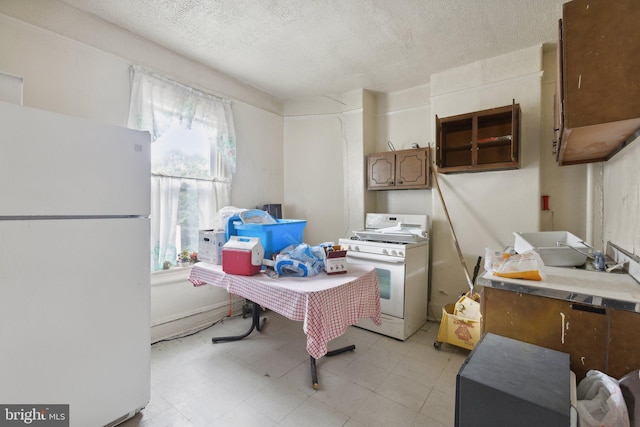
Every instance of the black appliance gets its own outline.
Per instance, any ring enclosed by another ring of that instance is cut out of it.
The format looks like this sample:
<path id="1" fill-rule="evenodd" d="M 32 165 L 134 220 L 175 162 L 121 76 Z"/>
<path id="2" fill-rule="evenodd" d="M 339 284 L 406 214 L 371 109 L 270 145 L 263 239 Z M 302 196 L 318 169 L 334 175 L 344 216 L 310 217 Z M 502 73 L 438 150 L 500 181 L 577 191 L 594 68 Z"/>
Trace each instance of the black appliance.
<path id="1" fill-rule="evenodd" d="M 571 379 L 568 354 L 493 334 L 487 333 L 478 342 L 461 367 L 457 375 L 456 386 L 455 427 L 494 427 L 498 426 L 521 427 L 565 427 L 570 426 L 571 399 L 570 395 Z"/>

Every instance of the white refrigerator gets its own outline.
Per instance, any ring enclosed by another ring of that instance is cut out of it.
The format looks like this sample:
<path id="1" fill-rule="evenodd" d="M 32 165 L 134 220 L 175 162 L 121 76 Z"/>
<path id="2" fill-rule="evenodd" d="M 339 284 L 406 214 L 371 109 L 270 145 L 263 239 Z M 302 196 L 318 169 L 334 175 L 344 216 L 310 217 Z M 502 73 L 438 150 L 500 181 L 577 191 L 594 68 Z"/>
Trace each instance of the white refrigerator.
<path id="1" fill-rule="evenodd" d="M 147 133 L 0 102 L 0 405 L 21 405 L 25 412 L 39 405 L 69 405 L 69 426 L 76 427 L 115 425 L 131 417 L 148 403 L 150 396 L 150 278 L 149 270 L 150 138 Z"/>

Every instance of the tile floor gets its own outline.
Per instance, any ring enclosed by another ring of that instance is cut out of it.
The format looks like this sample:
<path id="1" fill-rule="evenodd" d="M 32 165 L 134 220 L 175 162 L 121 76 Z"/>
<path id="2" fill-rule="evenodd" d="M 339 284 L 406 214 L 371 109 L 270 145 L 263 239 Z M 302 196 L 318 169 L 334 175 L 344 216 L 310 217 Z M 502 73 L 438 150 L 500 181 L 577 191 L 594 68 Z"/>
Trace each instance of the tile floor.
<path id="1" fill-rule="evenodd" d="M 446 344 L 439 351 L 432 347 L 440 324 L 429 322 L 405 342 L 403 342 L 350 326 L 344 335 L 329 343 L 330 350 L 349 344 L 356 344 L 355 351 L 317 360 L 319 390 L 312 389 L 308 355 L 305 350 L 306 338 L 302 330 L 302 323 L 289 320 L 269 310 L 264 315 L 269 319 L 261 333 L 254 332 L 242 341 L 212 344 L 210 337 L 243 333 L 247 328 L 251 319 L 232 318 L 191 336 L 153 345 L 151 353 L 151 401 L 142 412 L 120 426 L 140 427 L 281 426 L 367 426 L 412 426 L 449 427 L 454 425 L 455 376 L 469 351 Z"/>

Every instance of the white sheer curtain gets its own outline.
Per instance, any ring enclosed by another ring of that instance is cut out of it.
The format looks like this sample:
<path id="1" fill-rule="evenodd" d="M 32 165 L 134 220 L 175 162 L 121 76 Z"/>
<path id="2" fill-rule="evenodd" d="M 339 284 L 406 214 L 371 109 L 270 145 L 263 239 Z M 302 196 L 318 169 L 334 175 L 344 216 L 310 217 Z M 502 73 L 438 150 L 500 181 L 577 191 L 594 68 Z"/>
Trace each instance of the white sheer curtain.
<path id="1" fill-rule="evenodd" d="M 198 250 L 176 241 L 178 227 L 185 216 L 197 217 L 197 229 L 211 228 L 213 217 L 219 208 L 230 204 L 230 193 L 232 178 L 235 171 L 235 133 L 230 101 L 218 98 L 133 66 L 131 70 L 132 90 L 129 117 L 129 127 L 150 132 L 152 141 L 151 214 L 151 264 L 153 269 L 160 269 L 165 261 L 175 263 L 177 254 L 180 249 Z"/>
<path id="2" fill-rule="evenodd" d="M 166 260 L 171 262 L 177 255 L 174 250 L 170 250 L 172 244 L 176 239 L 177 218 L 179 195 L 182 182 L 178 179 L 159 176 L 151 176 L 151 216 L 152 266 L 156 266 L 156 270 Z"/>

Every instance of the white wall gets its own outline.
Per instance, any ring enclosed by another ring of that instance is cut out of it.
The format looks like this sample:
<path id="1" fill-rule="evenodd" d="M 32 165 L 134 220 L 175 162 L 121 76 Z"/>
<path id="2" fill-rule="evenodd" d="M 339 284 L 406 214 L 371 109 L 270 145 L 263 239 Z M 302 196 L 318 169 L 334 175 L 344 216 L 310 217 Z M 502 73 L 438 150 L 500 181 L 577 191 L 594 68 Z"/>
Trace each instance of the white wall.
<path id="1" fill-rule="evenodd" d="M 237 164 L 231 193 L 232 205 L 245 208 L 261 207 L 267 203 L 284 203 L 283 185 L 284 179 L 283 126 L 283 119 L 280 114 L 269 112 L 249 104 L 234 102 L 233 109 L 237 142 Z"/>
<path id="2" fill-rule="evenodd" d="M 542 117 L 540 144 L 540 187 L 541 195 L 549 195 L 549 211 L 540 211 L 540 231 L 568 231 L 584 239 L 588 239 L 587 222 L 587 165 L 558 166 L 552 145 L 554 138 L 554 108 L 557 74 L 557 45 L 545 45 L 543 56 L 542 101 L 541 111 Z"/>
<path id="3" fill-rule="evenodd" d="M 432 126 L 430 102 L 430 84 L 387 94 L 382 93 L 377 95 L 377 104 L 375 146 L 375 152 L 390 151 L 387 142 L 391 141 L 396 150 L 410 149 L 413 143 L 417 143 L 420 147 L 435 146 L 432 137 Z M 432 212 L 432 203 L 431 190 L 396 190 L 392 191 L 375 191 L 376 212 L 386 212 L 412 214 L 425 214 L 431 216 Z M 433 148 L 430 152 L 433 156 Z"/>
<path id="4" fill-rule="evenodd" d="M 59 1 L 37 0 L 26 2 L 7 0 L 0 3 L 0 71 L 23 78 L 23 105 L 86 118 L 126 127 L 130 97 L 129 65 L 137 64 L 205 91 L 231 99 L 236 128 L 238 165 L 231 193 L 232 204 L 241 207 L 252 207 L 266 203 L 282 203 L 284 184 L 282 105 L 278 100 L 219 73 L 74 9 Z M 152 337 L 154 341 L 210 322 L 227 314 L 229 299 L 223 289 L 195 288 L 186 279 L 189 271 L 185 270 L 171 272 L 165 277 L 161 271 L 152 277 Z"/>
<path id="5" fill-rule="evenodd" d="M 636 255 L 640 255 L 640 170 L 638 166 L 640 162 L 640 140 L 637 139 L 602 165 L 603 173 L 603 185 L 602 192 L 603 204 L 601 208 L 603 229 L 603 237 L 598 246 L 604 249 L 607 242 L 609 241 Z M 595 205 L 596 210 L 601 206 Z"/>
<path id="6" fill-rule="evenodd" d="M 307 220 L 304 237 L 305 242 L 313 245 L 329 241 L 337 242 L 338 238 L 350 236 L 352 231 L 363 228 L 365 210 L 373 205 L 372 196 L 365 191 L 366 185 L 365 155 L 373 146 L 373 128 L 372 117 L 375 106 L 372 95 L 365 91 L 357 90 L 335 98 L 306 99 L 286 102 L 284 106 L 285 121 L 284 144 L 285 169 L 284 190 L 286 203 L 284 209 L 287 218 Z"/>
<path id="7" fill-rule="evenodd" d="M 435 116 L 444 117 L 508 105 L 514 100 L 520 104 L 521 112 L 520 151 L 521 168 L 517 170 L 438 175 L 441 190 L 467 266 L 467 270 L 470 276 L 479 255 L 484 257 L 485 248 L 503 249 L 513 244 L 513 231 L 538 230 L 540 187 L 539 180 L 540 152 L 542 48 L 538 46 L 475 63 L 433 76 L 431 80 L 431 121 L 435 124 Z M 432 191 L 433 200 L 432 249 L 431 316 L 439 317 L 444 305 L 455 302 L 458 296 L 469 289 L 465 275 L 455 248 L 443 208 L 436 191 Z M 435 128 L 432 133 L 435 140 Z"/>
<path id="8" fill-rule="evenodd" d="M 305 243 L 317 244 L 327 241 L 336 241 L 341 235 L 344 217 L 345 205 L 344 189 L 346 176 L 343 161 L 346 151 L 346 142 L 343 136 L 346 131 L 346 117 L 342 114 L 325 114 L 316 116 L 303 116 L 286 118 L 284 135 L 285 147 L 285 199 L 284 214 L 286 218 L 307 220 L 304 236 Z"/>
<path id="9" fill-rule="evenodd" d="M 435 142 L 435 115 L 446 116 L 510 104 L 513 97 L 522 107 L 522 170 L 441 176 L 441 186 L 470 271 L 486 246 L 501 248 L 513 243 L 511 231 L 545 229 L 568 230 L 580 236 L 594 235 L 594 244 L 612 241 L 633 252 L 638 253 L 639 175 L 640 146 L 637 141 L 604 164 L 558 167 L 551 153 L 555 75 L 555 48 L 535 47 L 434 75 L 431 84 L 389 94 L 373 94 L 365 90 L 320 99 L 289 101 L 285 103 L 233 79 L 76 10 L 57 0 L 3 0 L 0 4 L 0 71 L 24 78 L 24 105 L 121 125 L 126 125 L 129 99 L 129 64 L 137 64 L 233 101 L 238 141 L 238 169 L 232 191 L 232 204 L 248 208 L 265 203 L 283 203 L 286 217 L 308 219 L 305 240 L 313 244 L 347 235 L 363 227 L 364 213 L 375 211 L 426 213 L 432 217 L 432 298 L 431 317 L 439 317 L 439 307 L 454 300 L 467 287 L 435 190 L 366 191 L 366 154 L 387 149 L 387 140 L 391 140 L 397 149 L 409 148 L 413 142 L 423 146 Z M 179 279 L 162 283 L 152 308 L 161 338 L 169 328 L 163 325 L 206 307 L 211 312 L 226 311 L 226 293 L 204 288 L 196 290 L 186 281 Z M 552 213 L 540 213 L 540 194 L 549 194 Z"/>
<path id="10" fill-rule="evenodd" d="M 5 102 L 13 103 L 19 105 L 23 105 L 23 78 L 0 72 L 0 101 Z"/>
<path id="11" fill-rule="evenodd" d="M 640 144 L 637 139 L 608 161 L 581 165 L 558 166 L 552 151 L 550 142 L 553 138 L 553 112 L 557 64 L 557 45 L 545 46 L 542 107 L 541 169 L 541 194 L 550 195 L 550 211 L 541 213 L 541 230 L 567 230 L 584 239 L 598 249 L 605 250 L 609 241 L 636 255 L 640 252 L 640 206 L 640 172 L 637 166 L 640 162 Z"/>

